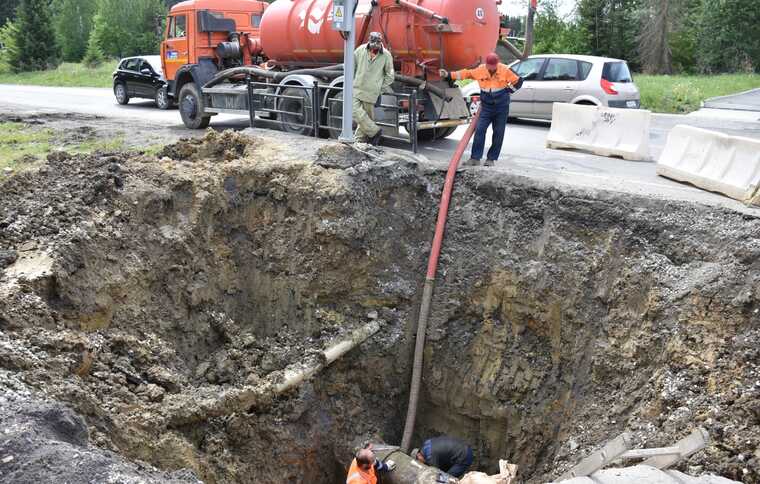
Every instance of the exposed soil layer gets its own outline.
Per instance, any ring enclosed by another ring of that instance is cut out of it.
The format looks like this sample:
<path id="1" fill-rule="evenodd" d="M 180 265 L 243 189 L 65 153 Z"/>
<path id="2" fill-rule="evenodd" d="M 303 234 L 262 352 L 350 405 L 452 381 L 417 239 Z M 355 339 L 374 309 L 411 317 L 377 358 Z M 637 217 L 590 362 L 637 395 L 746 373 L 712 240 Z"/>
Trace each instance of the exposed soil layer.
<path id="1" fill-rule="evenodd" d="M 337 483 L 352 448 L 369 437 L 398 442 L 406 404 L 415 314 L 444 174 L 440 167 L 395 153 L 361 152 L 337 144 L 250 131 L 215 133 L 167 147 L 159 156 L 111 154 L 51 156 L 42 170 L 15 175 L 0 186 L 0 366 L 40 405 L 66 404 L 86 421 L 89 438 L 72 443 L 94 453 L 112 451 L 132 462 L 145 462 L 167 472 L 189 469 L 207 483 Z M 477 467 L 493 472 L 500 457 L 519 463 L 521 476 L 537 483 L 558 475 L 588 451 L 627 429 L 645 446 L 670 445 L 699 424 L 711 432 L 714 444 L 680 466 L 694 475 L 707 471 L 746 482 L 760 482 L 760 220 L 721 209 L 559 186 L 473 169 L 458 176 L 429 330 L 418 439 L 437 433 L 455 434 L 474 444 Z M 381 323 L 381 332 L 293 392 L 226 415 L 207 415 L 208 402 L 231 388 L 257 385 L 371 319 Z M 163 482 L 194 478 L 188 474 L 150 476 Z M 90 463 L 68 482 L 87 482 Z M 7 379 L 0 379 L 0 394 L 17 392 Z M 3 428 L 19 412 L 1 415 Z"/>

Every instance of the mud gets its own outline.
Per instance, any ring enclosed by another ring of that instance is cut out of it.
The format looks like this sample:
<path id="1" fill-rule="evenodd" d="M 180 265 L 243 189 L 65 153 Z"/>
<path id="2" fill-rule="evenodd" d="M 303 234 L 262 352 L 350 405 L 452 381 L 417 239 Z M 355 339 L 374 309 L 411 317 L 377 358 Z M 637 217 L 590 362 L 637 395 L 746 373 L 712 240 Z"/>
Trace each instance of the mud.
<path id="1" fill-rule="evenodd" d="M 54 155 L 40 170 L 21 173 L 0 184 L 0 368 L 26 387 L 35 405 L 66 405 L 87 424 L 89 451 L 171 472 L 188 469 L 206 483 L 338 483 L 354 445 L 371 438 L 398 443 L 403 425 L 417 304 L 444 174 L 440 167 L 395 152 L 355 151 L 337 144 L 248 131 L 215 133 L 169 146 L 158 154 Z M 432 312 L 417 440 L 438 433 L 452 433 L 473 443 L 477 468 L 493 472 L 500 457 L 519 464 L 522 478 L 538 483 L 557 476 L 587 452 L 627 429 L 644 446 L 669 445 L 699 424 L 709 430 L 715 442 L 679 467 L 695 475 L 705 471 L 752 483 L 760 482 L 760 342 L 759 219 L 720 209 L 543 183 L 475 168 L 458 177 Z M 261 385 L 295 362 L 308 360 L 332 340 L 371 320 L 380 322 L 381 332 L 291 393 L 240 412 L 211 416 L 204 402 L 231 389 Z M 95 460 L 85 461 L 69 482 L 86 482 Z M 0 378 L 0 394 L 11 395 L 15 387 Z M 162 482 L 192 477 L 149 474 Z M 1 416 L 4 427 L 19 412 L 12 411 Z"/>

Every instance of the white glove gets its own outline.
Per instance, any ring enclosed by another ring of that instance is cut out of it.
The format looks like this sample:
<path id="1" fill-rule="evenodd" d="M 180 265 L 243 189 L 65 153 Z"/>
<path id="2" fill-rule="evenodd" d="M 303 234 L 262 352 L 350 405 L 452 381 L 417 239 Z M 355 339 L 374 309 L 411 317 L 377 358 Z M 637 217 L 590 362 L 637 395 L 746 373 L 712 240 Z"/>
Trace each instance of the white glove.
<path id="1" fill-rule="evenodd" d="M 393 471 L 396 467 L 396 463 L 392 460 L 387 460 L 386 462 L 387 468 L 388 466 L 389 471 Z"/>
<path id="2" fill-rule="evenodd" d="M 450 73 L 447 70 L 443 69 L 439 69 L 439 74 L 442 79 L 446 79 L 450 77 Z"/>

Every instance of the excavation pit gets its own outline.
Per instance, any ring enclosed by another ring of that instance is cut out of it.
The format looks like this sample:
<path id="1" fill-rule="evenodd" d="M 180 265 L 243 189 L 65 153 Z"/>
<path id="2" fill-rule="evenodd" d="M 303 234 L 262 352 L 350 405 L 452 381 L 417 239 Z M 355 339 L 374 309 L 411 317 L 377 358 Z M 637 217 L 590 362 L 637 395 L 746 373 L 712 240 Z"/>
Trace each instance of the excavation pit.
<path id="1" fill-rule="evenodd" d="M 215 133 L 169 146 L 159 154 L 52 155 L 41 170 L 20 174 L 0 184 L 0 367 L 0 391 L 17 406 L 67 405 L 90 434 L 67 443 L 160 468 L 159 482 L 193 482 L 185 468 L 207 483 L 342 483 L 353 448 L 366 440 L 400 442 L 408 394 L 416 315 L 445 167 L 390 152 L 353 150 L 341 145 L 251 131 Z M 710 472 L 746 482 L 758 482 L 760 423 L 759 219 L 723 209 L 546 183 L 476 168 L 458 175 L 428 331 L 422 397 L 415 440 L 442 433 L 459 436 L 475 447 L 476 467 L 493 473 L 501 457 L 516 463 L 527 482 L 545 482 L 560 474 L 587 452 L 627 429 L 641 446 L 667 446 L 699 425 L 710 431 L 715 443 L 680 466 L 691 473 Z M 379 331 L 331 364 L 322 366 L 324 349 L 368 324 Z M 293 365 L 320 366 L 304 383 L 277 394 L 266 393 Z M 18 456 L 0 470 L 21 479 L 33 465 Z M 245 389 L 263 392 L 252 399 L 238 398 Z M 58 431 L 39 434 L 56 443 L 62 438 Z M 87 474 L 74 466 L 71 482 Z"/>

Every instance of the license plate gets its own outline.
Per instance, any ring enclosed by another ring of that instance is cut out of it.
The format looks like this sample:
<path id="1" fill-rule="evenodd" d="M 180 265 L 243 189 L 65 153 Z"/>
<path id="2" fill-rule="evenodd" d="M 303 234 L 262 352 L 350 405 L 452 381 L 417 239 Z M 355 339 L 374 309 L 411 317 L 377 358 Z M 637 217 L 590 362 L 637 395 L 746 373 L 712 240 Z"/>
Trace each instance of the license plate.
<path id="1" fill-rule="evenodd" d="M 629 108 L 637 108 L 637 102 L 632 100 L 631 101 L 627 101 L 626 106 Z"/>

